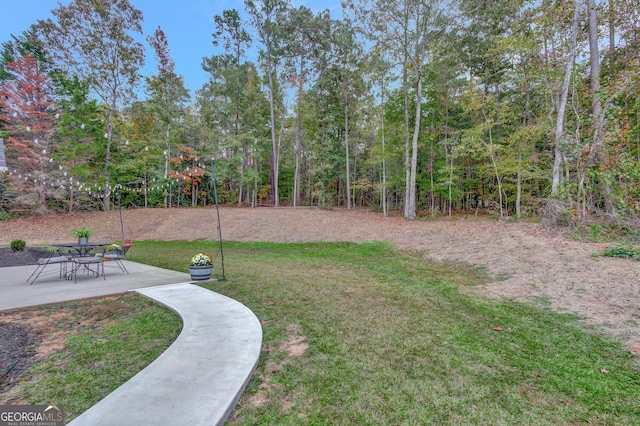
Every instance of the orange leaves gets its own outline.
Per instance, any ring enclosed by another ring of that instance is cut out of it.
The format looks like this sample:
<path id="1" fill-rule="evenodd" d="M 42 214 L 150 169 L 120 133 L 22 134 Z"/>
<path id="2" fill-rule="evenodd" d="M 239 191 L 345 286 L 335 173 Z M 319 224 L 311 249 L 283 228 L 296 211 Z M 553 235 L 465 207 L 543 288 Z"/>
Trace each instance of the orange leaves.
<path id="1" fill-rule="evenodd" d="M 169 159 L 170 164 L 175 167 L 176 170 L 168 170 L 168 176 L 175 179 L 180 179 L 189 184 L 197 186 L 202 182 L 204 176 L 207 175 L 207 170 L 198 165 L 198 158 L 195 151 L 191 147 L 182 145 L 178 147 L 178 155 L 174 156 Z"/>

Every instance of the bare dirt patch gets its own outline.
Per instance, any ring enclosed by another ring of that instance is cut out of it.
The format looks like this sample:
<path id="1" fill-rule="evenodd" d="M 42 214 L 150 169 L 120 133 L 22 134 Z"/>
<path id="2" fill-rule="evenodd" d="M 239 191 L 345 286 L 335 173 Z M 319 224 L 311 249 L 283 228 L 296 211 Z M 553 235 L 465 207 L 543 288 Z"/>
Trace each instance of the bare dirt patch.
<path id="1" fill-rule="evenodd" d="M 286 352 L 288 356 L 278 363 L 271 361 L 267 361 L 264 372 L 265 373 L 257 372 L 260 382 L 256 393 L 248 397 L 247 401 L 251 406 L 260 407 L 265 405 L 272 401 L 275 395 L 277 394 L 281 404 L 283 413 L 294 404 L 286 400 L 283 390 L 280 385 L 273 381 L 272 376 L 279 371 L 293 358 L 301 357 L 305 353 L 309 346 L 305 337 L 301 335 L 302 327 L 297 324 L 292 324 L 286 327 L 287 335 L 287 340 L 282 342 L 277 348 L 277 350 Z M 265 348 L 269 353 L 276 348 L 270 347 Z"/>
<path id="2" fill-rule="evenodd" d="M 17 381 L 18 377 L 29 370 L 30 366 L 35 362 L 47 358 L 52 354 L 63 349 L 68 333 L 76 333 L 89 329 L 97 332 L 115 324 L 110 318 L 117 312 L 122 312 L 126 310 L 126 305 L 108 304 L 95 304 L 96 300 L 109 301 L 115 301 L 122 296 L 108 296 L 102 298 L 77 302 L 74 307 L 69 306 L 56 309 L 33 309 L 0 313 L 0 367 L 4 369 L 0 374 L 3 378 L 0 382 L 0 404 L 25 404 L 25 401 L 15 397 L 21 387 L 26 383 L 37 381 L 36 377 L 24 377 Z M 9 373 L 5 374 L 12 365 L 13 367 Z"/>
<path id="3" fill-rule="evenodd" d="M 288 334 L 288 339 L 280 344 L 282 345 L 278 348 L 287 352 L 289 357 L 300 357 L 305 353 L 309 346 L 304 336 L 300 334 L 302 331 L 302 327 L 296 324 L 288 326 L 286 330 Z"/>
<path id="4" fill-rule="evenodd" d="M 588 324 L 597 325 L 607 332 L 619 336 L 633 353 L 640 354 L 640 261 L 592 256 L 608 245 L 572 241 L 556 231 L 538 224 L 494 222 L 484 219 L 470 218 L 406 221 L 399 217 L 385 217 L 377 213 L 360 211 L 324 210 L 309 208 L 261 208 L 257 209 L 223 208 L 220 213 L 223 239 L 231 241 L 261 241 L 284 242 L 307 241 L 390 241 L 396 248 L 423 253 L 426 258 L 438 261 L 450 261 L 485 267 L 489 273 L 501 279 L 469 290 L 493 297 L 504 297 L 531 303 L 540 303 L 558 311 L 576 314 Z M 215 210 L 211 208 L 189 209 L 144 209 L 123 211 L 122 216 L 126 237 L 135 239 L 172 240 L 217 239 L 218 234 Z M 29 244 L 71 241 L 70 229 L 86 226 L 94 230 L 93 241 L 122 239 L 119 211 L 26 218 L 0 224 L 0 244 L 7 245 L 12 239 L 22 238 Z"/>

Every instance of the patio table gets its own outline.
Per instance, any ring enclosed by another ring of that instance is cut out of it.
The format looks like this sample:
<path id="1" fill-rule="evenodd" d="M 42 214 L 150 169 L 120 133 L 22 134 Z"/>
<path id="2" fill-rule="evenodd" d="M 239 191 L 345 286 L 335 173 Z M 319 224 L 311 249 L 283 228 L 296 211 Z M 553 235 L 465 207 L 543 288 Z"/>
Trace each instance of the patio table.
<path id="1" fill-rule="evenodd" d="M 76 242 L 50 244 L 58 249 L 50 251 L 49 255 L 39 259 L 35 269 L 26 281 L 33 285 L 49 265 L 55 265 L 59 267 L 59 274 L 60 278 L 71 279 L 77 280 L 77 273 L 81 270 L 93 274 L 98 278 L 101 274 L 105 279 L 104 268 L 104 257 L 95 256 L 91 253 L 92 249 L 109 246 L 112 243 L 106 242 L 98 242 L 83 244 Z M 68 249 L 68 253 L 63 253 L 59 250 L 63 248 Z M 67 267 L 68 263 L 74 264 L 70 271 Z M 95 270 L 91 267 L 95 265 Z"/>
<path id="2" fill-rule="evenodd" d="M 91 255 L 91 251 L 96 248 L 106 247 L 113 243 L 107 242 L 97 242 L 84 244 L 80 244 L 77 242 L 71 242 L 67 243 L 56 243 L 51 245 L 59 248 L 66 248 L 76 253 L 81 257 L 85 257 Z"/>
<path id="3" fill-rule="evenodd" d="M 104 258 L 93 255 L 91 251 L 96 248 L 106 247 L 113 243 L 107 242 L 97 242 L 82 244 L 75 242 L 71 242 L 67 243 L 56 243 L 51 245 L 59 248 L 68 248 L 70 255 L 74 251 L 78 256 L 73 256 L 68 260 L 74 264 L 74 266 L 69 272 L 65 272 L 64 277 L 72 280 L 77 281 L 77 273 L 81 270 L 96 276 L 97 279 L 101 274 L 104 280 L 106 278 L 104 272 Z M 96 269 L 92 269 L 92 265 L 95 265 Z"/>

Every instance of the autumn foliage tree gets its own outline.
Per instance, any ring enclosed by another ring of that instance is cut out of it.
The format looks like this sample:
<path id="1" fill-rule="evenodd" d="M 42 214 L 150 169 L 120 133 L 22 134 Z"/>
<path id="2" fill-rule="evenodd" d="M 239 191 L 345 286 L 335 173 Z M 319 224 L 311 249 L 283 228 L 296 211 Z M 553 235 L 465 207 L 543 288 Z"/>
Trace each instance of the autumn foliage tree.
<path id="1" fill-rule="evenodd" d="M 167 159 L 165 163 L 164 178 L 167 177 L 169 166 L 168 159 L 171 155 L 171 133 L 172 127 L 184 110 L 185 105 L 189 99 L 189 94 L 184 85 L 184 78 L 175 72 L 175 63 L 170 55 L 169 44 L 165 34 L 159 26 L 152 36 L 148 36 L 147 40 L 154 50 L 156 59 L 158 63 L 158 73 L 146 78 L 147 89 L 154 112 L 161 124 L 165 153 Z"/>
<path id="2" fill-rule="evenodd" d="M 199 191 L 199 187 L 202 182 L 204 177 L 208 172 L 200 166 L 198 156 L 196 152 L 193 148 L 186 146 L 179 146 L 178 149 L 179 154 L 170 158 L 169 160 L 173 167 L 169 172 L 169 177 L 181 180 L 185 183 L 183 190 L 184 195 L 191 197 L 191 205 L 195 207 L 198 203 L 198 195 L 202 196 L 206 196 L 206 192 Z"/>
<path id="3" fill-rule="evenodd" d="M 7 156 L 13 182 L 17 188 L 37 193 L 36 207 L 38 211 L 46 211 L 47 185 L 47 170 L 50 163 L 51 137 L 53 131 L 54 119 L 52 112 L 55 92 L 50 78 L 41 69 L 34 56 L 28 53 L 7 65 L 7 69 L 14 75 L 13 79 L 4 81 L 0 87 L 0 122 L 4 123 L 3 129 L 8 133 Z"/>

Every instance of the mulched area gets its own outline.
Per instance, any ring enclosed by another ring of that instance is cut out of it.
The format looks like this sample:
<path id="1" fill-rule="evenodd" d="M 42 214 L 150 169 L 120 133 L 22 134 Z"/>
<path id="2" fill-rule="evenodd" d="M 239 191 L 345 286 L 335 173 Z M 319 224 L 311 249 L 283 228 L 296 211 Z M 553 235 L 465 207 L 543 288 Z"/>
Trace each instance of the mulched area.
<path id="1" fill-rule="evenodd" d="M 10 385 L 22 373 L 27 370 L 32 363 L 36 351 L 29 351 L 29 345 L 34 345 L 36 338 L 35 334 L 27 328 L 3 322 L 0 322 L 0 390 Z M 0 248 L 0 267 L 34 265 L 40 257 L 46 256 L 48 252 L 44 249 L 34 248 L 27 248 L 23 251 L 14 251 L 10 248 Z"/>
<path id="2" fill-rule="evenodd" d="M 37 353 L 33 350 L 29 351 L 30 339 L 30 332 L 28 329 L 7 323 L 0 323 L 0 391 L 9 386 L 17 379 L 20 374 L 27 370 L 33 361 L 33 356 Z M 35 342 L 32 342 L 32 347 L 35 347 Z"/>
<path id="3" fill-rule="evenodd" d="M 10 248 L 0 248 L 0 267 L 20 266 L 29 265 L 35 265 L 38 259 L 47 255 L 48 251 L 42 248 L 28 248 L 23 251 L 14 251 Z"/>

